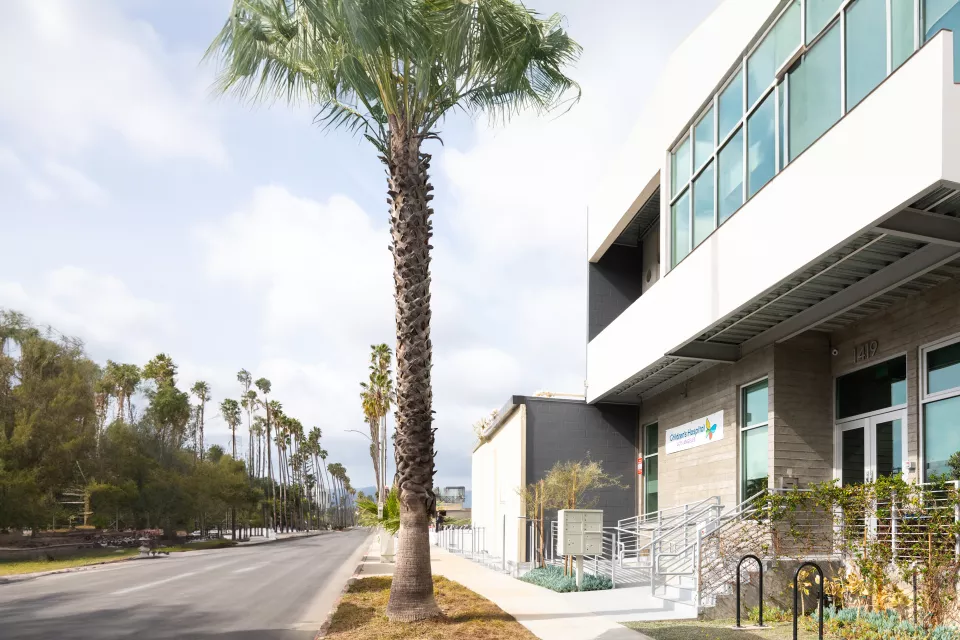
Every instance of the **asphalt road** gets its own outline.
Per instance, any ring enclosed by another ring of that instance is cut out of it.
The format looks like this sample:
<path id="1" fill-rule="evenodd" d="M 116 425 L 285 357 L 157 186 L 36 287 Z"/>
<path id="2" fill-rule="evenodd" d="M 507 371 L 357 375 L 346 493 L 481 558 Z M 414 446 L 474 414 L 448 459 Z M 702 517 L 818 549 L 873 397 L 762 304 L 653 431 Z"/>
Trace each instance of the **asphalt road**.
<path id="1" fill-rule="evenodd" d="M 0 585 L 0 637 L 4 640 L 71 640 L 135 638 L 139 640 L 169 639 L 312 640 L 366 549 L 370 534 L 365 529 L 235 549 L 187 552 L 156 559 L 140 560 Z"/>

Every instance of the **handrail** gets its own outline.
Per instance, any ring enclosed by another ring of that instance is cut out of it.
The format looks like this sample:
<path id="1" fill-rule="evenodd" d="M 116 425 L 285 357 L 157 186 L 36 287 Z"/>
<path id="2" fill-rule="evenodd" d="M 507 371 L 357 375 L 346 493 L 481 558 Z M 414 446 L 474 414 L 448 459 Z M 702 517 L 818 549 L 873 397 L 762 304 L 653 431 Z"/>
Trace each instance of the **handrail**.
<path id="1" fill-rule="evenodd" d="M 630 518 L 622 519 L 618 521 L 618 527 L 624 529 L 629 529 L 629 525 L 625 526 L 623 523 L 635 523 L 633 524 L 661 522 L 664 517 L 672 518 L 684 516 L 688 511 L 698 508 L 706 502 L 712 502 L 719 507 L 720 501 L 720 496 L 711 496 L 697 502 L 670 507 L 646 514 L 639 514 Z M 672 513 L 668 517 L 666 513 Z"/>

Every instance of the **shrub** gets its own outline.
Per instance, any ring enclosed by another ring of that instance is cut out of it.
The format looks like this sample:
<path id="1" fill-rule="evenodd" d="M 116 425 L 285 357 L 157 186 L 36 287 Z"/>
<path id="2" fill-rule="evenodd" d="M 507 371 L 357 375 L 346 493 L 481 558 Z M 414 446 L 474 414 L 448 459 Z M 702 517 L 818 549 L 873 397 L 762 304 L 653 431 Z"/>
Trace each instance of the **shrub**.
<path id="1" fill-rule="evenodd" d="M 824 612 L 825 628 L 838 637 L 853 640 L 877 639 L 892 640 L 960 640 L 960 631 L 953 627 L 939 626 L 929 631 L 921 627 L 899 617 L 894 611 L 878 612 L 871 612 L 854 609 L 845 609 L 837 610 L 828 606 Z M 811 615 L 815 618 L 815 613 Z"/>
<path id="2" fill-rule="evenodd" d="M 562 593 L 577 591 L 575 576 L 565 576 L 561 567 L 551 565 L 540 568 L 535 568 L 519 578 L 520 580 Z M 613 585 L 611 579 L 605 576 L 597 576 L 584 572 L 580 591 L 590 591 L 612 589 Z"/>

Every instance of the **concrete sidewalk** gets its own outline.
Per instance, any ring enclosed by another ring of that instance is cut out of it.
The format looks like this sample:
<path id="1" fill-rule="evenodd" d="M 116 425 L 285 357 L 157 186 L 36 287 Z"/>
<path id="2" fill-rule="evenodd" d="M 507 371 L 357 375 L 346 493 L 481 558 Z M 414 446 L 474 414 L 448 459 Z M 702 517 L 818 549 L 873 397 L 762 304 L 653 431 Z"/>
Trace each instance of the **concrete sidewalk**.
<path id="1" fill-rule="evenodd" d="M 434 573 L 459 583 L 493 602 L 516 619 L 538 637 L 547 640 L 650 640 L 647 636 L 626 628 L 609 618 L 586 610 L 585 604 L 568 597 L 574 594 L 559 594 L 538 586 L 526 583 L 435 547 L 431 547 L 432 565 Z M 608 594 L 612 592 L 595 592 Z"/>

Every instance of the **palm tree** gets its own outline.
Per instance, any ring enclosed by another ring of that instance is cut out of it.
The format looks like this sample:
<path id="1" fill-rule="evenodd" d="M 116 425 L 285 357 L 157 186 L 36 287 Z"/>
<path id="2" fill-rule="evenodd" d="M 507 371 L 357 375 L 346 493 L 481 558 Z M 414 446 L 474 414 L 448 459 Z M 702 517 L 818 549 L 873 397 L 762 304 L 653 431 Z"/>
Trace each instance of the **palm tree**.
<path id="1" fill-rule="evenodd" d="M 251 420 L 251 413 L 255 406 L 256 393 L 251 390 L 252 383 L 252 375 L 245 369 L 241 369 L 237 375 L 237 379 L 240 383 L 243 390 L 240 401 L 240 406 L 246 411 L 248 431 L 248 470 L 252 474 L 252 470 L 254 465 L 253 454 L 253 436 Z"/>
<path id="2" fill-rule="evenodd" d="M 271 389 L 271 384 L 269 380 L 265 378 L 260 378 L 254 383 L 257 388 L 263 395 L 263 399 L 258 398 L 257 401 L 264 409 L 266 414 L 265 425 L 265 439 L 267 454 L 267 471 L 270 482 L 270 497 L 272 508 L 272 517 L 271 526 L 276 527 L 276 518 L 275 487 L 273 477 L 273 472 L 271 452 L 271 402 L 267 399 Z"/>
<path id="3" fill-rule="evenodd" d="M 225 399 L 220 406 L 221 415 L 231 430 L 232 440 L 232 446 L 231 453 L 233 458 L 236 459 L 236 431 L 241 422 L 241 411 L 239 403 L 235 400 L 231 399 Z"/>
<path id="4" fill-rule="evenodd" d="M 198 451 L 201 455 L 205 451 L 204 444 L 204 431 L 205 409 L 205 404 L 212 399 L 209 386 L 205 381 L 197 381 L 191 389 L 191 393 L 197 397 L 200 403 L 198 408 L 197 419 L 197 443 Z"/>
<path id="5" fill-rule="evenodd" d="M 263 448 L 262 439 L 265 433 L 265 421 L 263 417 L 258 415 L 254 417 L 252 428 L 253 434 L 256 439 L 256 456 L 255 467 L 256 469 L 255 476 L 259 478 L 263 478 Z"/>
<path id="6" fill-rule="evenodd" d="M 580 47 L 561 29 L 562 17 L 557 15 L 543 20 L 522 5 L 506 0 L 234 0 L 228 19 L 206 53 L 221 60 L 217 90 L 260 98 L 283 98 L 292 103 L 308 102 L 319 110 L 318 119 L 330 127 L 361 133 L 375 148 L 387 169 L 396 306 L 397 367 L 395 456 L 400 493 L 402 523 L 396 568 L 386 615 L 393 621 L 414 621 L 438 615 L 430 567 L 428 527 L 436 505 L 432 490 L 435 471 L 431 376 L 430 295 L 431 185 L 428 174 L 431 156 L 422 150 L 423 141 L 439 138 L 439 122 L 456 109 L 504 119 L 528 107 L 542 113 L 560 104 L 569 90 L 579 98 L 579 88 L 562 70 L 579 56 Z"/>

